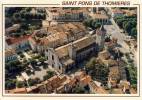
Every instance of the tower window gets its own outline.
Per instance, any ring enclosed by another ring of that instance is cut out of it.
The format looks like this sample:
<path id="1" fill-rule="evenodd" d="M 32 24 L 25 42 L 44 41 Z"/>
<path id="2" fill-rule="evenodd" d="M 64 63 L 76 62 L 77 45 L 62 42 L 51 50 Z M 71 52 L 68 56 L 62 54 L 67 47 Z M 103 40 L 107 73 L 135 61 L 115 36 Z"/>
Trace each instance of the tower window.
<path id="1" fill-rule="evenodd" d="M 54 55 L 52 55 L 52 60 L 54 60 Z"/>

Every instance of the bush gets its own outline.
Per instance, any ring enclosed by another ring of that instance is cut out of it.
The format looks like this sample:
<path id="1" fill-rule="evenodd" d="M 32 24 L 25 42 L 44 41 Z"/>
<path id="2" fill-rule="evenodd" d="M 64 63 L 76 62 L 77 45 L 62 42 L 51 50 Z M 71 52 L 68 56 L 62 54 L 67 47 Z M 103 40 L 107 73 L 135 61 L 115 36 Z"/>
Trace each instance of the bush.
<path id="1" fill-rule="evenodd" d="M 39 83 L 40 83 L 40 79 L 38 78 L 34 78 L 36 79 L 29 79 L 28 82 L 29 86 L 33 86 Z"/>
<path id="2" fill-rule="evenodd" d="M 44 77 L 43 75 L 43 80 L 47 80 L 52 77 L 54 76 L 54 72 L 52 71 L 47 71 L 47 73 Z"/>
<path id="3" fill-rule="evenodd" d="M 10 89 L 14 89 L 16 86 L 16 80 L 14 79 L 9 79 L 11 80 L 6 80 L 5 83 L 5 89 L 10 90 Z"/>
<path id="4" fill-rule="evenodd" d="M 16 87 L 21 88 L 25 86 L 25 82 L 17 81 L 16 83 Z"/>

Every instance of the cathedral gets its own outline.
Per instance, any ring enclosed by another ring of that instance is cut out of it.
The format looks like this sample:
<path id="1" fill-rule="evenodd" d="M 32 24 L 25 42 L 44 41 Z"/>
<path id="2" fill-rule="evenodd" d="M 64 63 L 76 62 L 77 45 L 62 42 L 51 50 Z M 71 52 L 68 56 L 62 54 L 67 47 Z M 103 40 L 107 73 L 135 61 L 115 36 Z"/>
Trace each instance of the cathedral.
<path id="1" fill-rule="evenodd" d="M 87 58 L 88 58 L 89 55 L 95 55 L 95 53 L 96 53 L 104 48 L 104 44 L 105 40 L 106 30 L 105 31 L 103 24 L 100 28 L 96 29 L 96 30 L 95 34 L 90 35 L 90 34 L 82 38 L 67 44 L 57 48 L 53 49 L 54 48 L 49 48 L 49 49 L 45 51 L 45 53 L 48 58 L 48 64 L 55 69 L 60 73 L 65 73 L 76 67 L 78 64 Z"/>

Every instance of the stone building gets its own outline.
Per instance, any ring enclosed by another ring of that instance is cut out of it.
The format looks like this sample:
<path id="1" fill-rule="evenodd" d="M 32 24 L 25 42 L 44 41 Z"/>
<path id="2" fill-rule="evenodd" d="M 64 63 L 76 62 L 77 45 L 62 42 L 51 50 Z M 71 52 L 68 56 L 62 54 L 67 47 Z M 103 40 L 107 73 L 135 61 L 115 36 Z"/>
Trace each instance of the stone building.
<path id="1" fill-rule="evenodd" d="M 96 42 L 98 45 L 100 50 L 101 50 L 105 47 L 104 46 L 105 41 L 106 31 L 103 25 L 101 27 L 96 30 Z"/>
<path id="2" fill-rule="evenodd" d="M 96 53 L 97 49 L 96 42 L 96 36 L 94 35 L 90 36 L 86 36 L 80 39 L 73 42 L 57 48 L 55 49 L 51 48 L 46 51 L 46 56 L 48 56 L 48 61 L 49 65 L 53 67 L 58 71 L 61 73 L 63 73 L 67 72 L 77 65 L 82 61 L 87 58 L 90 54 L 92 55 Z"/>

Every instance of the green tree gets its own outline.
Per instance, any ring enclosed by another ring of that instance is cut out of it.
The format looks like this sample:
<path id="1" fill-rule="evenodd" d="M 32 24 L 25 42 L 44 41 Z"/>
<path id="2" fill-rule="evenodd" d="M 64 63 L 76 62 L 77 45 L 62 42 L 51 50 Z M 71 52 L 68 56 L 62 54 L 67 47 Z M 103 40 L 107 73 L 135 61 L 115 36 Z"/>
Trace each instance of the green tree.
<path id="1" fill-rule="evenodd" d="M 19 13 L 18 13 L 14 13 L 13 17 L 16 19 L 22 18 L 21 17 Z"/>
<path id="2" fill-rule="evenodd" d="M 5 83 L 5 87 L 7 90 L 12 89 L 14 89 L 16 86 L 16 80 L 14 79 L 9 79 L 11 80 L 6 80 Z"/>
<path id="3" fill-rule="evenodd" d="M 86 64 L 86 70 L 89 72 L 93 79 L 100 81 L 105 84 L 106 84 L 107 78 L 109 71 L 109 70 L 108 66 L 105 65 L 95 60 L 97 59 L 93 58 Z"/>
<path id="4" fill-rule="evenodd" d="M 96 59 L 94 56 L 92 59 L 91 57 L 91 59 L 86 65 L 86 69 L 90 70 L 94 69 L 95 65 L 97 64 Z"/>
<path id="5" fill-rule="evenodd" d="M 118 19 L 116 22 L 120 28 L 123 28 L 123 19 Z"/>
<path id="6" fill-rule="evenodd" d="M 136 28 L 132 28 L 131 31 L 131 37 L 132 35 L 135 39 L 137 36 L 137 29 Z"/>
<path id="7" fill-rule="evenodd" d="M 16 83 L 16 87 L 21 88 L 25 86 L 25 82 L 17 81 Z"/>
<path id="8" fill-rule="evenodd" d="M 79 86 L 77 86 L 73 89 L 73 93 L 77 93 L 80 94 L 85 93 L 85 89 Z"/>
<path id="9" fill-rule="evenodd" d="M 92 25 L 93 19 L 88 19 L 84 21 L 83 24 L 87 27 L 92 27 Z"/>
<path id="10" fill-rule="evenodd" d="M 33 86 L 38 83 L 37 79 L 38 80 L 37 78 L 33 79 L 29 79 L 28 82 L 29 86 Z"/>
<path id="11" fill-rule="evenodd" d="M 47 73 L 44 77 L 43 75 L 43 80 L 47 80 L 52 77 L 54 76 L 54 72 L 52 71 L 47 71 Z"/>
<path id="12" fill-rule="evenodd" d="M 129 36 L 130 35 L 130 31 L 132 27 L 131 24 L 131 22 L 126 22 L 125 24 L 125 21 L 123 26 L 126 32 L 128 32 Z"/>
<path id="13" fill-rule="evenodd" d="M 29 12 L 33 9 L 31 7 L 27 7 L 24 9 L 28 12 Z"/>
<path id="14" fill-rule="evenodd" d="M 101 27 L 101 23 L 100 22 L 96 22 L 95 25 L 95 29 L 100 28 Z"/>

